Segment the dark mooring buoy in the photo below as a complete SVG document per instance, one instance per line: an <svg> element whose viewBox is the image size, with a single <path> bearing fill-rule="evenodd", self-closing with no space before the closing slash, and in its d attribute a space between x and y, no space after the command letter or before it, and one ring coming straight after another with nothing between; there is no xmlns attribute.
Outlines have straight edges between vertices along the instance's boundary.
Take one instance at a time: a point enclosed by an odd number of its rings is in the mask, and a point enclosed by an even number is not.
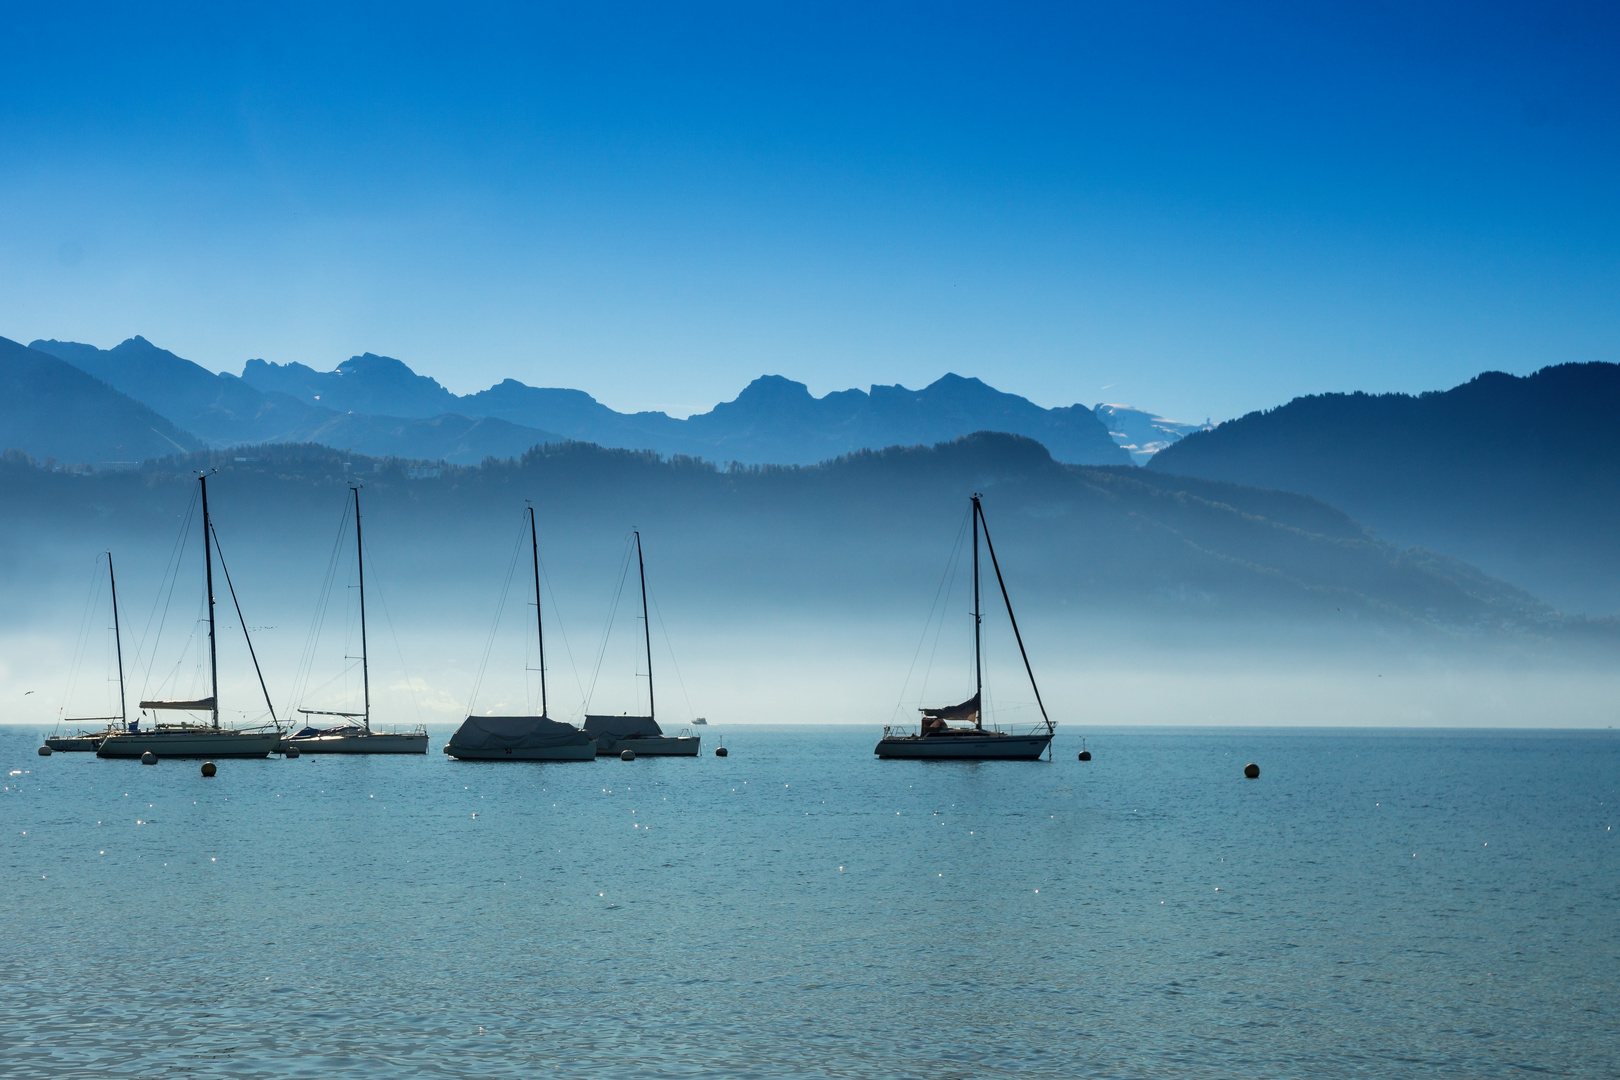
<svg viewBox="0 0 1620 1080"><path fill-rule="evenodd" d="M43 757L52 755L53 751L51 747L47 745L41 745L38 749L38 755Z"/></svg>
<svg viewBox="0 0 1620 1080"><path fill-rule="evenodd" d="M283 752L283 756L288 759L296 759L301 755L298 747L291 745L287 745Z"/></svg>
<svg viewBox="0 0 1620 1080"><path fill-rule="evenodd" d="M1090 750L1083 750L1079 752L1078 760L1084 762L1088 762L1092 760L1092 756Z"/></svg>
<svg viewBox="0 0 1620 1080"><path fill-rule="evenodd" d="M205 761L201 767L201 772L204 777L212 777L216 775L217 771L217 767L215 763L211 761Z"/></svg>
<svg viewBox="0 0 1620 1080"><path fill-rule="evenodd" d="M149 750L142 753L140 760L144 765L155 765L158 761L158 757L153 751Z"/></svg>
<svg viewBox="0 0 1620 1080"><path fill-rule="evenodd" d="M1256 763L1250 762L1244 768L1244 774L1247 779L1257 779L1260 775L1260 771L1259 767Z"/></svg>
<svg viewBox="0 0 1620 1080"><path fill-rule="evenodd" d="M728 756L728 751L726 747L720 746L715 751L715 756L720 757L724 757Z"/></svg>
<svg viewBox="0 0 1620 1080"><path fill-rule="evenodd" d="M634 761L636 757L635 752L630 749L626 749L619 755L622 761Z"/></svg>

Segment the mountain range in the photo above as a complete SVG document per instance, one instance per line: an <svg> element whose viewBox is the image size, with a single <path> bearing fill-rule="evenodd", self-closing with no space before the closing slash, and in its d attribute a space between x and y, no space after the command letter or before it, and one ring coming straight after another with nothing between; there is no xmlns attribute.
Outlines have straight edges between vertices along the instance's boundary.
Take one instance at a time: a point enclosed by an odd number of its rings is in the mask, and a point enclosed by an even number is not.
<svg viewBox="0 0 1620 1080"><path fill-rule="evenodd" d="M1566 612L1611 613L1620 605L1620 364L1584 363L1550 366L1524 378L1492 371L1450 390L1420 394L1329 394L1309 396L1192 434L1155 455L1150 470L1309 494L1342 509L1385 539L1444 551L1544 597Z"/></svg>
<svg viewBox="0 0 1620 1080"><path fill-rule="evenodd" d="M942 443L981 430L1020 435L1044 444L1060 464L1147 464L1151 472L1306 494L1344 511L1381 540L1443 552L1543 598L1562 611L1600 615L1620 612L1620 461L1612 433L1620 410L1620 366L1600 363L1559 365L1523 378L1490 372L1454 389L1418 395L1323 394L1214 426L1178 424L1124 405L1046 409L972 379L949 375L920 390L885 385L813 397L804 385L773 375L754 380L736 399L683 420L658 412L618 413L579 390L536 388L509 379L476 394L457 395L398 360L367 353L323 373L303 365L248 361L241 377L215 373L136 337L110 350L46 339L26 347L0 338L0 384L11 391L0 405L0 445L66 463L130 463L208 448L313 442L360 455L465 465L520 457L535 447L575 441L724 463L809 465L863 450Z"/></svg>
<svg viewBox="0 0 1620 1080"><path fill-rule="evenodd" d="M360 453L463 464L516 456L536 445L571 440L742 463L811 464L860 449L933 443L986 429L1036 438L1063 462L1119 465L1131 460L1092 411L1081 405L1047 409L973 379L949 374L921 390L886 385L813 397L805 385L776 375L757 378L734 400L683 420L660 412L618 413L580 390L531 387L510 378L482 392L458 396L396 359L366 353L324 373L302 365L249 360L241 377L212 372L136 336L107 351L76 342L37 339L28 347L72 364L214 447L281 442L316 442ZM16 441L0 429L0 441Z"/></svg>

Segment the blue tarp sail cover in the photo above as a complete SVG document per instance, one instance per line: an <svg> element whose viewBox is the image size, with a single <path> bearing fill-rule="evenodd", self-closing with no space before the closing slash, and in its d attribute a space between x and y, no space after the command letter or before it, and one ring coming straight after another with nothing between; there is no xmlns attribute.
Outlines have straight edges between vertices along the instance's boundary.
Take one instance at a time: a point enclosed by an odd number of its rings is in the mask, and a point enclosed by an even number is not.
<svg viewBox="0 0 1620 1080"><path fill-rule="evenodd" d="M642 736L659 736L663 734L659 726L651 716L614 715L587 715L585 719L584 730L593 737L600 738L620 739Z"/></svg>
<svg viewBox="0 0 1620 1080"><path fill-rule="evenodd" d="M966 701L956 705L934 708L925 708L918 710L923 714L924 720L977 720L980 708L980 697L978 693Z"/></svg>
<svg viewBox="0 0 1620 1080"><path fill-rule="evenodd" d="M474 750L507 749L526 749L567 745L589 741L589 735L572 725L537 716L469 716L450 739L450 747Z"/></svg>

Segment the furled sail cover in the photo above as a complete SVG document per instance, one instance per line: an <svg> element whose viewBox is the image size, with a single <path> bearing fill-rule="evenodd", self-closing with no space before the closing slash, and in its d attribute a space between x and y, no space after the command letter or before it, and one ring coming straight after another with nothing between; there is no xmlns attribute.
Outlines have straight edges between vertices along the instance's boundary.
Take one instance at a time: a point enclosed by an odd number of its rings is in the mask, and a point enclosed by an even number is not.
<svg viewBox="0 0 1620 1080"><path fill-rule="evenodd" d="M919 710L926 720L938 719L947 721L956 720L978 720L980 705L980 694L975 694L966 701L956 705L936 708L924 708Z"/></svg>
<svg viewBox="0 0 1620 1080"><path fill-rule="evenodd" d="M158 710L212 711L215 707L216 698L209 698L189 700L146 700L140 702L140 708Z"/></svg>
<svg viewBox="0 0 1620 1080"><path fill-rule="evenodd" d="M365 729L356 725L348 725L325 728L317 728L313 726L307 726L296 732L291 738L311 738L325 736L332 736L353 735L363 733Z"/></svg>
<svg viewBox="0 0 1620 1080"><path fill-rule="evenodd" d="M469 716L450 739L451 747L473 750L531 748L570 745L588 740L588 736L572 725L536 716Z"/></svg>
<svg viewBox="0 0 1620 1080"><path fill-rule="evenodd" d="M606 715L587 715L585 719L584 730L593 737L600 738L604 736L616 739L628 738L640 736L659 736L663 734L659 726L651 716Z"/></svg>

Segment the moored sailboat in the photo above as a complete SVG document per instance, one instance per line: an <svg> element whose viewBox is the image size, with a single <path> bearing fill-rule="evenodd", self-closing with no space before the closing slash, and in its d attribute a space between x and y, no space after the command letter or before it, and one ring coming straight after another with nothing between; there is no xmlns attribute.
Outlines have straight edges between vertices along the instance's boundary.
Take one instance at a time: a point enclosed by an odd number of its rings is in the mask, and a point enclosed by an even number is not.
<svg viewBox="0 0 1620 1080"><path fill-rule="evenodd" d="M921 723L916 732L888 725L873 753L885 758L980 760L1037 760L1048 750L1057 725L1048 718L1022 639L985 521L979 494L971 496L973 537L974 653L975 691L969 699L954 705L920 709ZM1005 607L1043 721L1029 732L1017 733L984 726L982 719L983 677L979 544L981 528Z"/></svg>
<svg viewBox="0 0 1620 1080"><path fill-rule="evenodd" d="M549 718L545 676L544 627L542 614L537 532L533 505L528 508L533 565L536 620L539 649L541 708L540 715L479 716L470 714L443 748L444 753L462 760L543 761L595 760L597 744L588 733L575 726Z"/></svg>
<svg viewBox="0 0 1620 1080"><path fill-rule="evenodd" d="M649 713L645 716L631 715L586 714L585 730L595 737L598 755L619 755L631 750L636 756L696 756L700 753L701 736L671 736L664 734L657 722L653 681L645 571L639 529L634 532L640 581L646 654Z"/></svg>
<svg viewBox="0 0 1620 1080"><path fill-rule="evenodd" d="M156 699L140 701L141 710L161 710L211 714L208 725L183 721L177 724L156 723L152 728L141 728L139 720L128 722L122 730L111 730L95 749L99 758L139 758L148 751L162 758L185 758L266 757L274 749L282 734L278 728L248 729L223 728L219 722L218 681L215 606L212 569L214 533L208 507L205 474L199 476L204 545L210 696L199 699ZM222 558L221 562L240 622L242 614ZM264 684L249 637L248 646L263 691ZM266 704L274 721L274 709L265 690ZM244 636L248 631L243 621Z"/></svg>
<svg viewBox="0 0 1620 1080"><path fill-rule="evenodd" d="M371 724L371 705L369 691L369 666L366 624L364 557L359 491L358 483L351 486L354 510L359 603L360 659L364 712L320 710L298 707L298 713L307 717L337 718L341 723L319 728L312 721L296 733L284 739L278 749L294 748L303 753L427 753L428 737L424 726L411 731L373 731Z"/></svg>

